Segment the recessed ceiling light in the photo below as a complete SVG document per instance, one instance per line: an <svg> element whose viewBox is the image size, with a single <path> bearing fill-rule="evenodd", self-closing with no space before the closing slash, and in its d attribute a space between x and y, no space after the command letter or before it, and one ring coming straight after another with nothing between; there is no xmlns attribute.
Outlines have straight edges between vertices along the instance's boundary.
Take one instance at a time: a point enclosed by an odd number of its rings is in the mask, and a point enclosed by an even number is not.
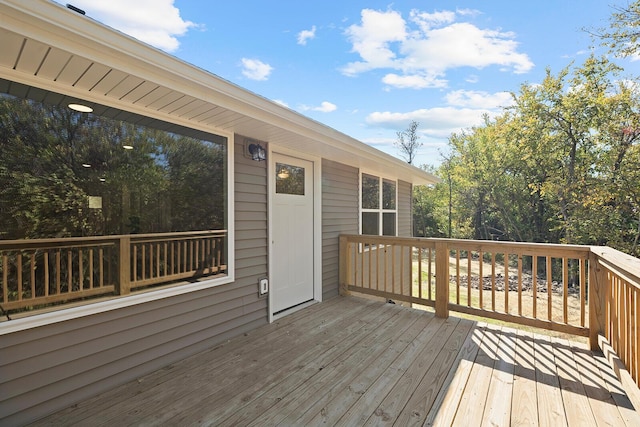
<svg viewBox="0 0 640 427"><path fill-rule="evenodd" d="M90 113L93 112L93 108L90 107L86 105L80 104L72 103L68 105L69 108L75 111L86 113Z"/></svg>
<svg viewBox="0 0 640 427"><path fill-rule="evenodd" d="M130 145L123 145L122 147L127 150L132 150L134 147Z"/></svg>

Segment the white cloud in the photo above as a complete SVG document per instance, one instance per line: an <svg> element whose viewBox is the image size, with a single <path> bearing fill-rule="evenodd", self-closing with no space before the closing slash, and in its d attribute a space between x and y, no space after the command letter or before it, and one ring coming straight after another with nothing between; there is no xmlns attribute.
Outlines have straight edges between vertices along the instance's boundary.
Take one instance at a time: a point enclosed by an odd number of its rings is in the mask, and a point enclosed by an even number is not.
<svg viewBox="0 0 640 427"><path fill-rule="evenodd" d="M443 11L431 13L422 12L415 9L410 12L411 20L421 27L422 32L426 32L434 26L440 26L446 24L452 23L455 19L456 13L452 11Z"/></svg>
<svg viewBox="0 0 640 427"><path fill-rule="evenodd" d="M297 35L297 43L300 45L306 45L308 40L316 38L315 37L316 29L316 25L312 26L311 30L304 30L300 31Z"/></svg>
<svg viewBox="0 0 640 427"><path fill-rule="evenodd" d="M177 50L179 46L178 37L183 35L191 28L199 26L195 23L183 20L180 15L180 10L174 6L174 0L112 0L106 1L84 0L74 0L73 5L85 11L88 16L107 25L160 49L170 52Z"/></svg>
<svg viewBox="0 0 640 427"><path fill-rule="evenodd" d="M319 106L311 106L303 105L299 108L304 111L316 111L326 113L332 112L336 110L337 110L337 106L334 104L327 101L323 101Z"/></svg>
<svg viewBox="0 0 640 427"><path fill-rule="evenodd" d="M396 55L391 48L391 43L404 41L407 37L406 23L399 13L394 11L382 12L364 8L361 12L361 25L352 25L346 29L346 33L352 45L352 51L359 54L363 61L348 64L343 70L344 74L351 75L377 68L395 68Z"/></svg>
<svg viewBox="0 0 640 427"><path fill-rule="evenodd" d="M273 70L273 67L261 61L256 59L242 58L241 60L243 68L242 73L244 76L252 80L256 80L261 81L267 80Z"/></svg>
<svg viewBox="0 0 640 427"><path fill-rule="evenodd" d="M428 88L446 87L447 83L446 80L441 79L434 75L400 75L392 73L383 76L382 82L390 86L401 88L419 89Z"/></svg>
<svg viewBox="0 0 640 427"><path fill-rule="evenodd" d="M435 107L437 108L421 109L404 113L382 112L375 112L370 114L365 120L369 125L397 130L402 130L407 128L412 120L419 123L418 131L424 135L439 138L448 138L452 133L475 126L482 125L484 114L493 115L494 111L486 109L460 108L449 107Z"/></svg>
<svg viewBox="0 0 640 427"><path fill-rule="evenodd" d="M365 9L361 13L361 23L349 26L345 33L352 46L352 51L360 56L361 60L349 63L342 68L343 73L350 76L376 69L390 69L396 72L386 74L384 83L401 88L443 87L446 83L446 74L448 70L464 67L473 67L479 69L490 66L499 66L501 70L522 73L528 72L534 65L526 54L519 52L514 33L488 29L482 29L468 22L455 22L456 18L465 16L473 17L478 11L462 10L427 13L416 10L411 11L409 24L397 11L389 10L385 12ZM410 28L410 24L417 28Z"/></svg>
<svg viewBox="0 0 640 427"><path fill-rule="evenodd" d="M456 90L448 93L445 97L446 102L451 106L460 107L478 108L483 109L496 109L513 105L513 98L509 92L499 92L491 94L481 91Z"/></svg>

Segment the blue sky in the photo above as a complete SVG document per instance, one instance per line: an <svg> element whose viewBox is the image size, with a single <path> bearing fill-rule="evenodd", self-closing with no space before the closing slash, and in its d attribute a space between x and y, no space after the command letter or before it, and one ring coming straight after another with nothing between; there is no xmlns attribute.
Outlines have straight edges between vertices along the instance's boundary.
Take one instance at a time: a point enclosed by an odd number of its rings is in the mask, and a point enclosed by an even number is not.
<svg viewBox="0 0 640 427"><path fill-rule="evenodd" d="M483 114L495 115L510 102L509 91L518 91L521 84L539 83L549 67L554 75L573 61L579 66L591 52L605 53L583 29L607 26L614 6L626 6L627 0L553 0L519 1L510 0L406 1L254 0L214 1L206 0L69 0L72 4L86 11L88 16L120 30L266 98L270 99L395 156L400 155L394 144L397 132L406 129L413 119L420 124L418 131L423 144L414 165L439 165L450 134L481 123ZM619 61L630 77L640 75L640 61Z"/></svg>

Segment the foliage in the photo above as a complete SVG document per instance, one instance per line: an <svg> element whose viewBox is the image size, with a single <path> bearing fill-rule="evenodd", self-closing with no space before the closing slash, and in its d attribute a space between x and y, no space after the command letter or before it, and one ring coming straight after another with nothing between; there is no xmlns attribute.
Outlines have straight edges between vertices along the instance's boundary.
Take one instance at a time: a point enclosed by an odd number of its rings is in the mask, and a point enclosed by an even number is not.
<svg viewBox="0 0 640 427"><path fill-rule="evenodd" d="M640 0L629 3L626 7L614 6L614 12L610 18L610 28L598 29L593 35L600 39L612 52L622 57L634 57L638 55L638 39L640 36Z"/></svg>
<svg viewBox="0 0 640 427"><path fill-rule="evenodd" d="M492 120L486 118L484 124L449 137L450 155L436 172L443 180L431 190L416 190L417 223L432 235L441 235L446 228L447 216L442 214L450 203L453 236L467 238L586 244L606 244L636 255L640 254L640 153L640 102L634 81L619 79L620 69L605 58L591 56L581 66L564 68L555 76L549 70L541 85L523 84L514 96L514 105ZM436 224L421 212L425 205L431 207Z"/></svg>

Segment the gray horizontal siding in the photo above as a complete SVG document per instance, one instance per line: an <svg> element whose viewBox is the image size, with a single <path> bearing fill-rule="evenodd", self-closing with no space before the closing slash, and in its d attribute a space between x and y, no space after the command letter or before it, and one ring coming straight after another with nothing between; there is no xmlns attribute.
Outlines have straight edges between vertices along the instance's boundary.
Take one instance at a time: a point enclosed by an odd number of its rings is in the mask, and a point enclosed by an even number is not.
<svg viewBox="0 0 640 427"><path fill-rule="evenodd" d="M359 189L359 169L328 160L323 160L322 165L322 270L323 298L328 298L337 295L339 282L338 269L339 262L338 237L341 233L352 234L357 234L359 225L358 211Z"/></svg>
<svg viewBox="0 0 640 427"><path fill-rule="evenodd" d="M402 181L398 181L398 204L397 208L398 222L398 236L405 237L410 237L413 235L412 222L412 184Z"/></svg>
<svg viewBox="0 0 640 427"><path fill-rule="evenodd" d="M256 280L267 275L267 179L265 162L255 162L243 157L243 148L239 143L236 147L235 181L236 197L236 279L234 283L164 299L1 336L0 343L0 425L21 425L165 366L215 345L231 337L248 331L267 322L267 299L258 297Z"/></svg>

